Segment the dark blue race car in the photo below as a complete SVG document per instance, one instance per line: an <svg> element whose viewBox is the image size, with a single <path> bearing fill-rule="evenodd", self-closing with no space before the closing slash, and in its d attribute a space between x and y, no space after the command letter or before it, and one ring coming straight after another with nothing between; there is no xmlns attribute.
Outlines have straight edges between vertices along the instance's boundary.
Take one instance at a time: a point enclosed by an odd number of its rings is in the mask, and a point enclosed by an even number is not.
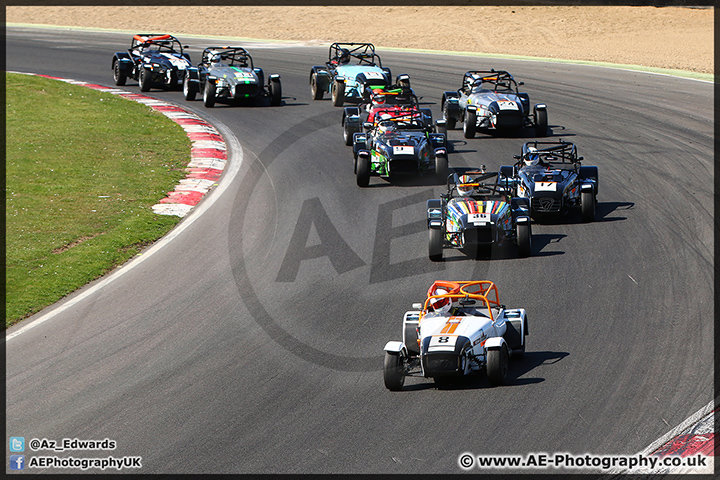
<svg viewBox="0 0 720 480"><path fill-rule="evenodd" d="M138 34L133 36L130 48L125 52L115 52L111 65L115 84L119 86L125 85L128 77L138 81L141 91L147 92L152 88L178 89L182 87L187 68L191 66L190 55L183 50L189 46L183 46L177 38L168 34Z"/></svg>

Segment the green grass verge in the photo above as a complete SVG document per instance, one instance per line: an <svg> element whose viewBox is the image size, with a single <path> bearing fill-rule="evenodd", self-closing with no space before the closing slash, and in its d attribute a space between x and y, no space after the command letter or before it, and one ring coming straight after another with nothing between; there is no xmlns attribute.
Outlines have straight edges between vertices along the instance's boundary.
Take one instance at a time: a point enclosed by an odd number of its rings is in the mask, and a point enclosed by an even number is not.
<svg viewBox="0 0 720 480"><path fill-rule="evenodd" d="M182 128L163 115L145 106L118 96L46 78L6 73L6 328L22 319L35 313L128 260L146 246L164 235L178 223L179 217L153 214L152 207L185 176L184 170L190 158L190 142Z"/></svg>

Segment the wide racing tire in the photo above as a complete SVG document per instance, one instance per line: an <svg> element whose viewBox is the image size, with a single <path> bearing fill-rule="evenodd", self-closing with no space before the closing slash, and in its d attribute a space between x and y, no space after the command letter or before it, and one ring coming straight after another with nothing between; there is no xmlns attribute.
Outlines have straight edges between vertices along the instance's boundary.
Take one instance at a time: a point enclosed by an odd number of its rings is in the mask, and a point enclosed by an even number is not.
<svg viewBox="0 0 720 480"><path fill-rule="evenodd" d="M487 350L487 362L486 369L488 378L491 384L495 386L502 385L506 382L508 370L509 355L506 347L504 345L499 349Z"/></svg>
<svg viewBox="0 0 720 480"><path fill-rule="evenodd" d="M545 137L547 134L548 125L548 121L547 110L543 109L535 109L534 112L535 134L538 137Z"/></svg>
<svg viewBox="0 0 720 480"><path fill-rule="evenodd" d="M270 102L271 106L280 106L282 99L282 87L280 81L271 79L271 80L268 86L269 90Z"/></svg>
<svg viewBox="0 0 720 480"><path fill-rule="evenodd" d="M594 192L590 191L591 192L581 192L581 210L582 218L583 222L590 222L594 221L596 213L596 198Z"/></svg>
<svg viewBox="0 0 720 480"><path fill-rule="evenodd" d="M401 390L404 384L405 377L404 366L404 358L398 353L385 352L383 375L384 383L387 388L392 391L397 391Z"/></svg>
<svg viewBox="0 0 720 480"><path fill-rule="evenodd" d="M183 92L185 100L194 101L196 97L198 85L196 82L189 82L189 74L184 75L183 88Z"/></svg>
<svg viewBox="0 0 720 480"><path fill-rule="evenodd" d="M441 185L445 185L447 183L448 171L448 159L446 155L441 154L435 156L435 170L436 182Z"/></svg>
<svg viewBox="0 0 720 480"><path fill-rule="evenodd" d="M517 243L519 255L522 257L529 257L532 252L532 235L531 226L528 222L528 224L518 224L516 228L517 230Z"/></svg>
<svg viewBox="0 0 720 480"><path fill-rule="evenodd" d="M521 318L516 320L506 320L506 330L503 336L511 349L513 358L518 358L523 356L525 352L525 342L522 333L522 322Z"/></svg>
<svg viewBox="0 0 720 480"><path fill-rule="evenodd" d="M477 119L475 110L466 110L465 115L463 126L463 132L465 138L474 138L476 131L476 125Z"/></svg>
<svg viewBox="0 0 720 480"><path fill-rule="evenodd" d="M369 185L370 173L371 166L370 165L370 158L366 155L359 155L357 159L356 166L356 179L358 187L366 187Z"/></svg>
<svg viewBox="0 0 720 480"><path fill-rule="evenodd" d="M345 92L345 83L343 82L334 81L332 88L332 101L334 106L339 107L344 104Z"/></svg>
<svg viewBox="0 0 720 480"><path fill-rule="evenodd" d="M429 228L428 231L428 249L429 259L434 262L442 261L443 257L443 234L442 229Z"/></svg>
<svg viewBox="0 0 720 480"><path fill-rule="evenodd" d="M343 126L343 138L346 146L352 146L353 144L353 135L354 131L350 129L348 122L346 120Z"/></svg>
<svg viewBox="0 0 720 480"><path fill-rule="evenodd" d="M140 67L139 79L139 83L140 91L144 92L148 92L151 86L150 75L148 71L144 67Z"/></svg>
<svg viewBox="0 0 720 480"><path fill-rule="evenodd" d="M451 130L456 128L456 119L450 114L449 109L449 102L446 101L443 106L443 117L446 121L446 128L447 130Z"/></svg>
<svg viewBox="0 0 720 480"><path fill-rule="evenodd" d="M321 100L325 92L319 87L316 73L311 73L310 83L311 95L314 100Z"/></svg>
<svg viewBox="0 0 720 480"><path fill-rule="evenodd" d="M207 79L205 84L205 88L203 94L203 98L204 106L208 108L214 107L216 99L216 86L214 82L208 79Z"/></svg>
<svg viewBox="0 0 720 480"><path fill-rule="evenodd" d="M113 76L114 82L116 86L125 86L127 78L126 74L121 71L120 66L120 61L115 61L113 67Z"/></svg>

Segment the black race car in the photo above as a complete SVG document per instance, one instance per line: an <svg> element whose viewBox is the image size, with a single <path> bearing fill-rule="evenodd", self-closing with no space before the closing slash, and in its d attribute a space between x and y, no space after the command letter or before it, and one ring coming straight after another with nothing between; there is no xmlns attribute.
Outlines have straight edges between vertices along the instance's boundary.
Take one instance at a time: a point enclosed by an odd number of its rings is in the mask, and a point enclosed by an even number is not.
<svg viewBox="0 0 720 480"><path fill-rule="evenodd" d="M205 107L214 107L216 100L236 103L246 100L268 97L271 105L276 106L281 104L282 90L279 73L269 75L265 86L264 74L263 70L254 66L252 57L243 47L208 47L203 50L201 61L197 66L188 68L187 74L183 86L183 90L186 100L194 100L197 93L202 92Z"/></svg>
<svg viewBox="0 0 720 480"><path fill-rule="evenodd" d="M594 166L581 166L582 156L578 157L577 148L573 143L560 140L552 142L541 142L537 141L527 142L523 145L521 154L513 157L518 160L515 164L500 167L501 180L512 188L516 195L530 198L530 214L538 220L544 216L564 213L574 208L580 208L583 221L590 222L594 220L596 209L596 198L598 190L598 168Z"/></svg>
<svg viewBox="0 0 720 480"><path fill-rule="evenodd" d="M438 181L444 182L448 171L447 146L445 134L436 132L441 127L433 125L431 109L420 109L415 111L388 113L374 116L375 122L364 122L365 132L353 133L353 147L355 171L358 186L363 187L369 186L370 175L377 175L392 180L399 177L422 174L433 170Z"/></svg>
<svg viewBox="0 0 720 480"><path fill-rule="evenodd" d="M345 101L350 101L356 103L363 101L372 89L385 87L392 84L390 68L383 67L380 57L376 54L374 45L369 43L334 43L330 46L328 60L325 65L313 66L310 73L310 80L311 94L314 100L321 100L326 92L331 94L334 106L342 106Z"/></svg>
<svg viewBox="0 0 720 480"><path fill-rule="evenodd" d="M115 84L119 86L125 85L128 77L138 81L141 91L145 92L153 88L179 89L182 85L187 68L191 66L190 54L183 52L187 45L183 46L177 38L168 34L138 34L133 36L130 48L125 52L116 52L113 57L111 66Z"/></svg>
<svg viewBox="0 0 720 480"><path fill-rule="evenodd" d="M498 172L467 172L459 176L455 173L447 176L447 193L441 195L441 199L432 199L427 201L427 216L429 235L428 252L431 261L442 261L444 248L454 248L463 250L476 258L489 257L493 247L501 247L515 243L521 256L526 257L530 255L532 250L532 235L527 198L512 197L510 189L500 181Z"/></svg>
<svg viewBox="0 0 720 480"><path fill-rule="evenodd" d="M547 108L545 104L536 104L531 113L528 93L520 93L517 88L525 83L517 83L511 74L506 71L493 71L469 71L464 74L461 88L456 91L443 92L441 107L449 129L454 129L457 122L463 123L464 138L473 138L477 130L502 132L522 129L526 127L533 127L536 136L546 136L548 127Z"/></svg>

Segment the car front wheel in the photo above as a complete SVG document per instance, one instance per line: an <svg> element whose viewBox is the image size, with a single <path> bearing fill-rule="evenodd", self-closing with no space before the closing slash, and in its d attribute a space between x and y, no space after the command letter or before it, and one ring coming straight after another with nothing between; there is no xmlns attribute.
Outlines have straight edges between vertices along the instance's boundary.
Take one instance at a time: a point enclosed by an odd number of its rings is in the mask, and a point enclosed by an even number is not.
<svg viewBox="0 0 720 480"><path fill-rule="evenodd" d="M205 107L211 108L215 105L216 95L216 86L213 81L207 80L205 86L203 97Z"/></svg>
<svg viewBox="0 0 720 480"><path fill-rule="evenodd" d="M401 390L404 384L405 377L404 370L404 358L398 353L392 352L386 352L384 361L383 376L385 387L392 391L397 391Z"/></svg>
<svg viewBox="0 0 720 480"><path fill-rule="evenodd" d="M475 110L466 110L465 115L463 126L464 138L474 138L476 131L476 122L477 122Z"/></svg>
<svg viewBox="0 0 720 480"><path fill-rule="evenodd" d="M120 66L120 61L115 61L113 68L113 76L115 85L120 86L124 86L126 83L127 76L121 71Z"/></svg>
<svg viewBox="0 0 720 480"><path fill-rule="evenodd" d="M508 366L508 356L507 347L503 345L500 349L487 350L487 374L491 384L495 385L495 386L504 384L507 378Z"/></svg>

